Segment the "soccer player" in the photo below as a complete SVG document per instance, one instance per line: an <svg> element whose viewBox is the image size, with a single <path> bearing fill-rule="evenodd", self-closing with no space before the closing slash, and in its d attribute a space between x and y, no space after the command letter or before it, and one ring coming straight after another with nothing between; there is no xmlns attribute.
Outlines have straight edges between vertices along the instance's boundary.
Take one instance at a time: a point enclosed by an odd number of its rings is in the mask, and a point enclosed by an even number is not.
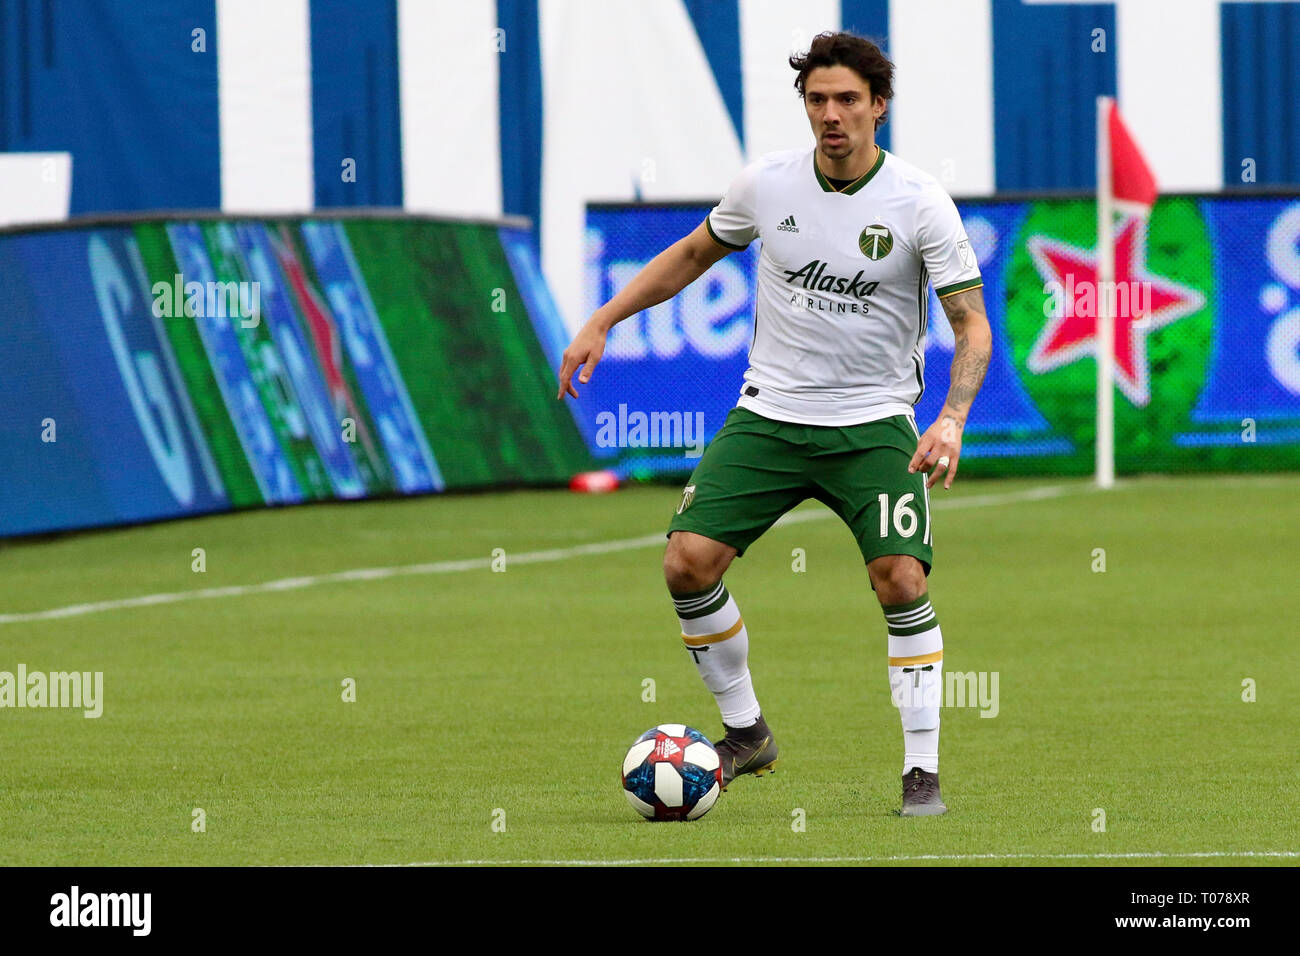
<svg viewBox="0 0 1300 956"><path fill-rule="evenodd" d="M670 524L663 568L687 647L721 711L725 736L718 744L725 788L739 774L771 771L779 752L755 695L748 664L749 637L739 610L722 579L727 567L782 515L809 496L824 502L849 526L858 543L887 625L889 682L903 727L903 816L943 814L938 773L943 638L926 586L933 559L929 491L941 478L949 489L957 473L964 426L988 365L992 343L978 265L955 205L936 179L875 145L893 93L893 65L872 42L846 32L816 36L807 55L790 57L816 146L771 153L743 169L700 227L653 259L623 290L593 314L563 354L559 397L578 394L571 377L589 382L613 324L674 296L722 257L760 238L754 339L738 402L696 466ZM938 419L920 435L912 411L922 395L928 285L932 282L955 335L950 389Z"/></svg>

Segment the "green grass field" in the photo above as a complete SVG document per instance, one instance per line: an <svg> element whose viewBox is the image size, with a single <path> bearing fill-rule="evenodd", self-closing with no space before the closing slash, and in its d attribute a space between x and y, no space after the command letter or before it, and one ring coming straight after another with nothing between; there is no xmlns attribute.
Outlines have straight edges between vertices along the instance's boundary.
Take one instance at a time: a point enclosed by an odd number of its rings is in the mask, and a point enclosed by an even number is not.
<svg viewBox="0 0 1300 956"><path fill-rule="evenodd" d="M104 716L94 720L72 710L0 709L0 864L391 864L472 861L842 861L934 864L1297 864L1300 798L1295 529L1300 526L1300 475L1134 479L1103 495L1079 481L962 481L934 493L936 562L929 589L944 632L946 670L999 673L999 713L990 720L973 707L944 710L941 773L947 816L900 819L901 730L888 693L884 623L851 536L820 504L808 503L767 534L726 576L749 627L754 685L783 751L777 775L742 779L694 824L643 823L620 794L618 767L630 741L657 722L684 722L719 735L718 712L682 645L660 571L663 529L681 494L676 487L637 487L599 498L554 490L263 511L0 546L0 671L103 671ZM292 579L289 585L121 607L122 599ZM30 617L35 611L109 602L61 617ZM337 571L412 566L401 574L338 576ZM206 573L192 571L192 549L206 549ZM805 549L807 572L792 572L792 549ZM488 568L495 548L506 552L504 574ZM1242 702L1244 679L1256 681L1256 702ZM343 702L344 679L355 679L356 702ZM192 831L194 808L204 809L206 832ZM1106 572L1092 571L1096 548L1105 549ZM655 702L642 701L644 679L655 680ZM1105 810L1105 832L1094 832L1095 809ZM807 830L791 828L801 808Z"/></svg>

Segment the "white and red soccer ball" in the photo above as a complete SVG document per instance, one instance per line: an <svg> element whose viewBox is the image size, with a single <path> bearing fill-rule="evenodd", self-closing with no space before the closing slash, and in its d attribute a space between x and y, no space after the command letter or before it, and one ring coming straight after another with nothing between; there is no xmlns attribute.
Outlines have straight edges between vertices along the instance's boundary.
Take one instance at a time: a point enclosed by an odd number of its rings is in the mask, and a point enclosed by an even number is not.
<svg viewBox="0 0 1300 956"><path fill-rule="evenodd" d="M648 820L695 820L702 816L714 805L721 790L721 770L719 756L711 743L701 732L681 724L663 724L645 732L633 743L623 762L622 781L625 794L634 808Z"/></svg>

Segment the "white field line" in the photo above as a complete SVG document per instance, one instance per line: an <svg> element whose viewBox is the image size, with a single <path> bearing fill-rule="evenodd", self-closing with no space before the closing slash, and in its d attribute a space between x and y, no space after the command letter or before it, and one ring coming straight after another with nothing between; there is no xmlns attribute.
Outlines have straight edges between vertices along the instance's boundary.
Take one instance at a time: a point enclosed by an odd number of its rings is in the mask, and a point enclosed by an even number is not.
<svg viewBox="0 0 1300 956"><path fill-rule="evenodd" d="M815 863L821 864L968 861L1063 860L1128 860L1222 858L1300 858L1300 851L1210 851L1174 853L1155 852L1083 854L1085 853L936 854L879 856L781 857L659 858L599 860L561 859L475 859L387 864L358 864L367 867L504 866L511 865L556 866L622 866L700 864L746 864L761 863L782 864Z"/></svg>
<svg viewBox="0 0 1300 956"><path fill-rule="evenodd" d="M155 606L195 600L228 598L301 589L328 584L378 580L402 576L439 574L489 569L493 558L486 557L385 567L353 569L323 574L277 579L256 584L203 588L70 605L38 611L0 614L0 625L28 623L76 617L117 610ZM663 532L631 538L507 555L510 565L561 561L573 558L661 546L667 542ZM1088 493L1094 490L1090 484L1074 486L1045 486L1022 491L976 495L932 503L932 509L944 511L1054 498L1073 493ZM779 526L828 519L836 516L827 509L788 513L777 522Z"/></svg>

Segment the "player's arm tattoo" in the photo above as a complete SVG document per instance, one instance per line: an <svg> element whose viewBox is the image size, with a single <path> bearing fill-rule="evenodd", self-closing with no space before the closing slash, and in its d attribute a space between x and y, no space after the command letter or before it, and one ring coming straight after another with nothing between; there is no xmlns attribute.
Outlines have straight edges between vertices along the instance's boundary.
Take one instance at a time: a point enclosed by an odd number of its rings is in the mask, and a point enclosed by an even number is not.
<svg viewBox="0 0 1300 956"><path fill-rule="evenodd" d="M963 422L976 395L981 387L991 356L991 341L981 287L947 296L940 301L954 331L954 355L951 370L951 385L947 397L947 405L961 413Z"/></svg>

